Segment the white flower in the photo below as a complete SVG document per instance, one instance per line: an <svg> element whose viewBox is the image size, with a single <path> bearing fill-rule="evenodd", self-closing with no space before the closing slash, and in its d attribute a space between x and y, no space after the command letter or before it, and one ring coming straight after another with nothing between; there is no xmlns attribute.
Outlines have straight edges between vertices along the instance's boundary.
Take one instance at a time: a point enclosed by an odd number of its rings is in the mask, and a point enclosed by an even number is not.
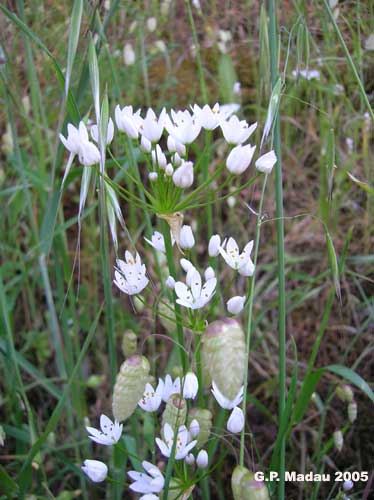
<svg viewBox="0 0 374 500"><path fill-rule="evenodd" d="M352 480L347 480L343 482L343 490L346 492L351 491L349 490L353 489L354 484Z"/></svg>
<svg viewBox="0 0 374 500"><path fill-rule="evenodd" d="M186 456L185 461L188 465L193 465L195 461L195 458L193 454L191 453L190 453Z"/></svg>
<svg viewBox="0 0 374 500"><path fill-rule="evenodd" d="M220 107L217 102L212 109L207 103L201 108L195 104L192 108L196 119L204 129L209 130L213 130L219 125L220 113L219 115Z"/></svg>
<svg viewBox="0 0 374 500"><path fill-rule="evenodd" d="M180 242L179 242L182 249L190 249L194 246L195 242L191 226L187 225L183 225L180 232Z"/></svg>
<svg viewBox="0 0 374 500"><path fill-rule="evenodd" d="M181 390L180 378L178 377L173 381L170 375L168 374L167 374L164 381L161 379L159 379L159 384L161 393L161 397L164 402L168 401L171 395L176 394L180 394Z"/></svg>
<svg viewBox="0 0 374 500"><path fill-rule="evenodd" d="M256 146L252 146L249 144L244 146L240 145L234 147L227 157L226 164L227 169L233 174L238 175L242 174L249 166L251 162Z"/></svg>
<svg viewBox="0 0 374 500"><path fill-rule="evenodd" d="M166 280L165 282L166 286L170 289L174 289L176 281L175 280L172 276L169 276Z"/></svg>
<svg viewBox="0 0 374 500"><path fill-rule="evenodd" d="M186 153L186 148L184 144L180 143L176 140L170 135L169 134L167 141L167 145L169 152L173 153L174 152L183 157Z"/></svg>
<svg viewBox="0 0 374 500"><path fill-rule="evenodd" d="M106 144L108 145L112 142L114 135L114 125L113 121L110 117L109 120L107 128L107 135ZM90 132L93 140L97 143L99 142L99 137L98 128L97 124L95 124L91 126Z"/></svg>
<svg viewBox="0 0 374 500"><path fill-rule="evenodd" d="M208 466L209 459L207 451L202 449L199 452L196 459L196 463L199 468L204 469Z"/></svg>
<svg viewBox="0 0 374 500"><path fill-rule="evenodd" d="M313 69L309 70L304 69L300 70L294 70L292 71L292 75L294 78L298 78L300 76L307 80L311 80L315 79L319 80L320 78L320 71L318 70Z"/></svg>
<svg viewBox="0 0 374 500"><path fill-rule="evenodd" d="M241 144L247 140L257 127L257 122L249 126L245 120L240 121L236 115L230 117L229 121L221 121L220 125L225 139L229 144L234 144L236 145Z"/></svg>
<svg viewBox="0 0 374 500"><path fill-rule="evenodd" d="M144 136L142 136L141 139L140 148L143 152L148 153L150 153L152 148L152 145L150 141Z"/></svg>
<svg viewBox="0 0 374 500"><path fill-rule="evenodd" d="M188 372L182 381L183 393L183 398L186 399L195 399L196 396L198 391L198 380L196 375L192 372Z"/></svg>
<svg viewBox="0 0 374 500"><path fill-rule="evenodd" d="M235 296L228 300L227 304L227 308L230 313L235 315L240 313L243 310L244 304L246 297L244 296Z"/></svg>
<svg viewBox="0 0 374 500"><path fill-rule="evenodd" d="M187 284L178 281L175 285L175 290L177 297L176 303L193 310L204 307L211 299L214 295L217 281L216 278L212 278L205 282L206 283L202 286L201 276L198 271L192 266L187 273L186 280Z"/></svg>
<svg viewBox="0 0 374 500"><path fill-rule="evenodd" d="M214 234L216 235L211 236L210 241L209 239L208 252L210 257L215 257L219 255L219 250L221 243L221 238L218 234Z"/></svg>
<svg viewBox="0 0 374 500"><path fill-rule="evenodd" d="M163 235L159 232L158 231L154 231L150 241L148 238L144 238L144 240L157 250L163 253L165 253L166 252L164 239Z"/></svg>
<svg viewBox="0 0 374 500"><path fill-rule="evenodd" d="M150 172L148 175L148 177L151 182L156 181L158 177L158 173L156 172Z"/></svg>
<svg viewBox="0 0 374 500"><path fill-rule="evenodd" d="M220 118L224 120L228 119L232 114L237 112L240 108L240 105L237 103L227 103L229 104L224 104L220 106Z"/></svg>
<svg viewBox="0 0 374 500"><path fill-rule="evenodd" d="M200 132L201 126L199 122L190 114L188 110L176 112L172 109L171 111L172 120L168 115L166 118L165 123L165 127L170 135L177 141L183 145L192 143L196 139Z"/></svg>
<svg viewBox="0 0 374 500"><path fill-rule="evenodd" d="M149 412L153 412L157 411L162 401L163 383L159 383L155 391L151 385L152 384L146 383L145 390L143 396L138 404L144 411Z"/></svg>
<svg viewBox="0 0 374 500"><path fill-rule="evenodd" d="M157 26L157 19L155 17L151 17L147 19L146 23L148 31L152 32L155 31L155 30Z"/></svg>
<svg viewBox="0 0 374 500"><path fill-rule="evenodd" d="M165 168L167 164L167 159L165 155L162 151L158 143L155 150L152 150L151 156L152 158L152 163L155 167L157 164L160 169L165 169Z"/></svg>
<svg viewBox="0 0 374 500"><path fill-rule="evenodd" d="M96 429L92 427L87 426L86 429L90 435L89 436L90 439L95 442L102 445L112 445L118 442L122 434L123 425L116 420L113 422L106 416L103 413L100 418L100 426L101 430Z"/></svg>
<svg viewBox="0 0 374 500"><path fill-rule="evenodd" d="M81 468L84 473L94 482L101 482L105 480L107 476L108 471L108 467L103 462L96 460L90 460L88 459L84 461L84 465Z"/></svg>
<svg viewBox="0 0 374 500"><path fill-rule="evenodd" d="M69 123L67 127L68 131L68 135L66 139L61 133L60 136L60 140L72 155L78 155L80 163L85 166L91 166L100 162L100 153L97 147L89 141L87 129L83 121L79 123L78 129ZM71 162L66 170L63 181L66 177L70 168ZM73 157L71 159L72 162Z"/></svg>
<svg viewBox="0 0 374 500"><path fill-rule="evenodd" d="M224 409L226 409L231 410L237 406L241 403L243 398L244 386L241 387L238 393L233 400L230 400L223 395L218 388L215 382L213 380L212 385L212 393L219 405Z"/></svg>
<svg viewBox="0 0 374 500"><path fill-rule="evenodd" d="M126 66L130 66L134 64L136 57L134 50L131 44L130 43L126 43L124 47L123 52L124 62Z"/></svg>
<svg viewBox="0 0 374 500"><path fill-rule="evenodd" d="M193 438L197 437L200 432L200 425L197 419L193 419L190 424L189 429L190 434L192 438Z"/></svg>
<svg viewBox="0 0 374 500"><path fill-rule="evenodd" d="M271 151L267 153L258 158L256 162L255 163L256 169L266 174L270 174L277 160L277 158L274 151Z"/></svg>
<svg viewBox="0 0 374 500"><path fill-rule="evenodd" d="M114 284L123 292L129 295L139 294L147 285L149 281L146 275L146 270L145 265L141 263L140 255L136 253L135 261L130 251L125 251L125 261L117 259L117 263L118 269L115 270L115 277Z"/></svg>
<svg viewBox="0 0 374 500"><path fill-rule="evenodd" d="M190 187L193 183L194 178L193 163L189 161L186 161L180 166L176 169L173 175L173 181L176 186L184 189Z"/></svg>
<svg viewBox="0 0 374 500"><path fill-rule="evenodd" d="M236 406L233 410L227 422L227 429L229 432L236 433L240 433L244 427L244 422L245 424L243 412L240 408Z"/></svg>
<svg viewBox="0 0 374 500"><path fill-rule="evenodd" d="M219 251L221 255L229 266L235 270L239 270L248 263L248 261L252 262L250 258L250 254L252 250L253 246L253 241L251 241L244 246L243 252L239 255L239 249L237 243L231 236L226 245L226 250L223 248L225 243L219 247Z"/></svg>
<svg viewBox="0 0 374 500"><path fill-rule="evenodd" d="M134 481L129 487L132 491L139 493L143 493L147 494L152 493L159 493L164 486L164 478L161 472L158 467L147 461L143 461L142 466L146 473L142 473L135 471L129 471L128 474L130 478Z"/></svg>
<svg viewBox="0 0 374 500"><path fill-rule="evenodd" d="M159 500L159 496L155 495L151 493L150 494L146 494L141 496L139 499L140 500Z"/></svg>
<svg viewBox="0 0 374 500"><path fill-rule="evenodd" d="M140 110L134 113L132 106L125 106L122 110L118 104L115 109L115 119L118 129L126 133L130 139L137 139L139 134L139 129L142 123L142 119L140 115Z"/></svg>
<svg viewBox="0 0 374 500"><path fill-rule="evenodd" d="M180 426L176 437L175 460L181 460L185 458L191 450L196 445L197 441L195 440L188 443L188 429L184 426ZM159 438L156 438L156 442L161 452L165 457L169 458L172 450L175 437L174 436L174 432L171 426L166 422L163 428L164 441Z"/></svg>
<svg viewBox="0 0 374 500"><path fill-rule="evenodd" d="M143 121L141 129L141 133L152 143L157 143L160 139L162 135L164 128L166 113L165 107L163 108L158 119L156 115L153 110L149 108Z"/></svg>
<svg viewBox="0 0 374 500"><path fill-rule="evenodd" d="M215 273L214 269L210 266L205 270L204 274L205 280L208 281L210 279L215 277Z"/></svg>
<svg viewBox="0 0 374 500"><path fill-rule="evenodd" d="M252 276L254 273L255 268L254 264L250 258L249 258L245 264L241 267L239 269L239 274L246 277Z"/></svg>

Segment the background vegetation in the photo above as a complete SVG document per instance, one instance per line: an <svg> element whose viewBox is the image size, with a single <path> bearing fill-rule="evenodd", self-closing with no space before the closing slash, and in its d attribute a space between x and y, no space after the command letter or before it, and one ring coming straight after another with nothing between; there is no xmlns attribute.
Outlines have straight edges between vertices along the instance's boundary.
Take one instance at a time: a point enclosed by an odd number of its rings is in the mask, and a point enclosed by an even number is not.
<svg viewBox="0 0 374 500"><path fill-rule="evenodd" d="M84 418L96 419L101 412L110 414L112 383L108 352L108 337L113 343L118 364L122 362L121 342L124 330L132 328L138 336L138 343L161 367L167 361L170 344L158 339L153 352L146 340L151 333L166 333L158 318L146 309L136 312L127 299L113 291L112 322L98 313L104 300L98 206L96 192L90 192L82 223L80 248L78 253L77 213L81 167L73 167L60 201L60 187L66 156L57 133L89 111L93 115L88 66L88 46L91 34L96 42L101 82L107 87L111 112L117 103L158 109L207 102L241 102L243 118L264 124L271 91L266 5L258 1L201 1L201 9L192 6L198 44L196 45L184 1L126 1L84 2L81 23L75 24L78 2L16 1L3 5L0 21L1 244L0 291L1 329L0 341L1 387L0 410L4 441L1 457L0 482L4 495L18 496L17 488L23 485L32 498L104 498L103 487L89 485L80 471L81 460L92 454L84 428ZM373 387L374 377L374 223L373 126L366 101L323 1L283 1L278 13L280 32L280 69L283 83L280 113L284 184L286 306L287 310L287 380L290 384L295 363L292 342L296 342L299 374L305 374L317 337L322 339L315 366L346 365ZM353 425L347 425L346 405L335 396L335 388L342 379L331 372L321 378L306 412L287 438L287 470L369 470L370 480L356 487L351 497L369 499L373 488L373 403L366 393L354 388L359 414ZM250 362L248 415L253 437L247 448L247 466L269 465L277 430L278 337L277 332L277 269L274 184L271 177L265 202L254 307L254 333ZM370 102L374 92L374 7L372 1L344 1L332 6L336 22ZM245 202L256 210L261 190L257 184L213 212L213 226L218 233L255 235L255 216L251 227ZM288 484L286 498L335 498L337 485ZM230 498L228 483L232 468L229 462L211 478L214 498ZM144 228L144 222L134 208L123 204L122 209L135 242ZM332 250L324 228L328 228L341 268L339 301L331 274ZM144 430L129 422L127 445L135 449ZM345 428L343 451L334 450L332 433ZM195 211L198 234L206 234L204 212ZM135 57L132 65L124 64L124 46L131 43ZM309 79L293 74L294 69L319 71L319 78ZM69 32L80 33L76 53L69 43ZM64 74L70 82L70 98L64 98ZM126 456L117 460L119 475L124 474ZM108 498L121 498L121 488L111 488ZM126 248L126 234L119 234L119 250ZM233 86L239 80L241 93L234 93ZM154 30L148 19L154 17L157 22ZM203 71L199 74L199 55Z"/></svg>

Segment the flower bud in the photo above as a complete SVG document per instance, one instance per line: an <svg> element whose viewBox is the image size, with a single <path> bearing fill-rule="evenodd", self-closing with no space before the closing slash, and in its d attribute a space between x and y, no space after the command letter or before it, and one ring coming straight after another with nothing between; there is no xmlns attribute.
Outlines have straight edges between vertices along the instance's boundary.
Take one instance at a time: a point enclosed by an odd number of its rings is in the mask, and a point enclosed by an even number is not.
<svg viewBox="0 0 374 500"><path fill-rule="evenodd" d="M178 153L175 153L172 158L172 163L177 167L181 166L183 162L182 159Z"/></svg>
<svg viewBox="0 0 374 500"><path fill-rule="evenodd" d="M339 398L341 401L350 403L353 402L354 398L354 394L352 388L348 385L341 385L343 386L338 386L336 389L336 393Z"/></svg>
<svg viewBox="0 0 374 500"><path fill-rule="evenodd" d="M176 169L173 175L173 181L176 186L184 189L190 187L193 183L194 178L193 163L191 162L185 162Z"/></svg>
<svg viewBox="0 0 374 500"><path fill-rule="evenodd" d="M190 486L186 488L186 487L181 480L175 478L171 478L169 485L169 490L167 498L169 500L186 500L191 498L191 494L196 485Z"/></svg>
<svg viewBox="0 0 374 500"><path fill-rule="evenodd" d="M274 152L275 151L271 151L267 153L258 158L256 162L255 161L255 166L257 170L266 174L270 174L277 160L277 158Z"/></svg>
<svg viewBox="0 0 374 500"><path fill-rule="evenodd" d="M162 302L160 301L158 306L159 318L161 323L167 332L171 335L176 329L176 319L175 314L174 307L172 303L165 298Z"/></svg>
<svg viewBox="0 0 374 500"><path fill-rule="evenodd" d="M343 489L346 493L347 492L353 489L354 484L352 480L348 480L343 482Z"/></svg>
<svg viewBox="0 0 374 500"><path fill-rule="evenodd" d="M148 360L143 356L133 355L126 360L121 366L118 374L116 380L113 393L113 401L112 406L113 414L116 420L122 421L131 416L137 406L138 402L143 396L145 386L148 381L148 378L150 367Z"/></svg>
<svg viewBox="0 0 374 500"><path fill-rule="evenodd" d="M199 452L196 459L196 463L199 468L204 469L208 466L209 459L207 451L202 449Z"/></svg>
<svg viewBox="0 0 374 500"><path fill-rule="evenodd" d="M357 418L357 404L354 400L353 402L349 403L348 408L348 416L350 423L353 423Z"/></svg>
<svg viewBox="0 0 374 500"><path fill-rule="evenodd" d="M221 244L221 239L219 235L217 234L215 235L214 235L210 238L208 248L208 252L210 257L215 257L219 255L219 248Z"/></svg>
<svg viewBox="0 0 374 500"><path fill-rule="evenodd" d="M168 288L170 289L174 289L175 285L175 280L172 276L168 276L168 278L167 278L165 283Z"/></svg>
<svg viewBox="0 0 374 500"><path fill-rule="evenodd" d="M165 155L161 149L161 148L158 143L156 146L156 150L151 151L152 163L155 167L158 163L159 169L164 170L165 169L167 164L167 160Z"/></svg>
<svg viewBox="0 0 374 500"><path fill-rule="evenodd" d="M344 442L342 430L338 430L333 433L333 439L335 447L339 452L342 450Z"/></svg>
<svg viewBox="0 0 374 500"><path fill-rule="evenodd" d="M185 400L178 394L172 394L168 400L164 411L162 415L162 430L166 422L174 429L177 429L181 426L185 424L187 413L187 405Z"/></svg>
<svg viewBox="0 0 374 500"><path fill-rule="evenodd" d="M157 19L154 17L149 17L146 22L147 28L149 32L154 32L156 30L157 24Z"/></svg>
<svg viewBox="0 0 374 500"><path fill-rule="evenodd" d="M188 465L193 465L195 461L195 458L193 454L191 453L190 453L186 456L185 461Z"/></svg>
<svg viewBox="0 0 374 500"><path fill-rule="evenodd" d="M152 148L151 142L144 136L141 137L140 148L141 150L146 153L150 153Z"/></svg>
<svg viewBox="0 0 374 500"><path fill-rule="evenodd" d="M200 426L199 422L195 419L193 419L190 424L189 427L189 431L192 438L193 438L197 437L200 432Z"/></svg>
<svg viewBox="0 0 374 500"><path fill-rule="evenodd" d="M157 172L150 172L148 175L149 180L152 182L157 180L158 176Z"/></svg>
<svg viewBox="0 0 374 500"><path fill-rule="evenodd" d="M236 433L240 433L244 427L245 421L244 417L243 412L240 407L235 407L232 411L227 423L227 429L229 432Z"/></svg>
<svg viewBox="0 0 374 500"><path fill-rule="evenodd" d="M195 242L194 237L191 226L187 225L183 225L180 232L180 247L183 249L190 249L194 246Z"/></svg>
<svg viewBox="0 0 374 500"><path fill-rule="evenodd" d="M198 380L196 375L192 372L188 372L184 378L182 382L183 392L183 397L186 399L195 399L196 396L198 391Z"/></svg>
<svg viewBox="0 0 374 500"><path fill-rule="evenodd" d="M200 408L191 408L188 414L187 420L188 428L193 428L193 421L196 420L199 426L199 432L197 436L194 437L197 439L196 449L201 449L207 442L209 438L212 426L212 414L209 410Z"/></svg>
<svg viewBox="0 0 374 500"><path fill-rule="evenodd" d="M245 371L247 362L245 352L245 336L240 324L236 319L230 318L226 318L211 323L207 328L205 333L202 338L203 344L204 360L207 364L207 368L211 377L215 382L221 393L230 400L233 400L243 385Z"/></svg>
<svg viewBox="0 0 374 500"><path fill-rule="evenodd" d="M215 273L213 268L210 266L205 270L204 277L205 275L205 280L208 281L210 279L215 277Z"/></svg>
<svg viewBox="0 0 374 500"><path fill-rule="evenodd" d="M131 330L126 330L123 336L122 343L122 351L126 359L127 358L131 356L136 353L137 347L137 337L135 333Z"/></svg>
<svg viewBox="0 0 374 500"><path fill-rule="evenodd" d="M235 315L240 313L243 310L244 304L246 297L244 296L234 296L227 302L227 306L228 312Z"/></svg>
<svg viewBox="0 0 374 500"><path fill-rule="evenodd" d="M108 471L108 467L103 462L96 460L84 460L84 464L81 468L84 473L94 482L101 482L105 480L107 476Z"/></svg>
<svg viewBox="0 0 374 500"><path fill-rule="evenodd" d="M172 176L174 171L173 166L169 163L168 163L165 169L165 174L169 177L171 177Z"/></svg>
<svg viewBox="0 0 374 500"><path fill-rule="evenodd" d="M256 146L252 146L249 144L245 146L239 145L233 148L228 157L226 162L226 166L229 171L233 174L238 175L242 174L249 166L253 156Z"/></svg>
<svg viewBox="0 0 374 500"><path fill-rule="evenodd" d="M270 500L269 494L266 485L261 481L256 481L254 478L254 474L246 468L239 465L235 469L232 476L231 481L233 496L234 500Z"/></svg>
<svg viewBox="0 0 374 500"><path fill-rule="evenodd" d="M130 43L126 43L128 44L125 44L123 52L124 62L126 66L130 66L134 64L136 57L135 53L131 44Z"/></svg>

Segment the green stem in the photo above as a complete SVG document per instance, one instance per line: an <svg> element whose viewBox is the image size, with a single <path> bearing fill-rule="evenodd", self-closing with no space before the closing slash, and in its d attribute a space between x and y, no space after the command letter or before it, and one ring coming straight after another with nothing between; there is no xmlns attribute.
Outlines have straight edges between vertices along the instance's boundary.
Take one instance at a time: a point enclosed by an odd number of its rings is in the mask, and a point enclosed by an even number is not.
<svg viewBox="0 0 374 500"><path fill-rule="evenodd" d="M256 235L254 257L253 261L255 267L255 271L251 279L249 295L247 328L246 337L246 352L247 368L244 377L244 392L242 406L245 421L246 419L247 393L247 389L249 374L249 362L250 346L252 327L252 318L254 297L255 281L256 270L260 237L261 225L261 216L263 203L267 180L267 176L266 174L263 183L257 218ZM239 454L240 465L244 466L245 431L245 424L241 433L241 434L240 443L240 456Z"/></svg>
<svg viewBox="0 0 374 500"><path fill-rule="evenodd" d="M277 221L276 225L277 231L277 249L278 271L278 326L279 348L279 401L278 405L279 417L279 422L284 411L286 400L286 358L285 354L286 340L286 315L285 292L285 273L284 248L283 196L282 175L280 127L279 116L276 116L274 123L274 148L277 159L275 170L276 212ZM274 88L278 80L279 75L278 66L278 35L276 9L276 0L269 0L269 39L271 72L272 88ZM279 461L279 465L278 500L284 500L285 496L285 483L284 479L285 465L285 451L286 439L284 435L281 441Z"/></svg>
<svg viewBox="0 0 374 500"><path fill-rule="evenodd" d="M181 319L181 315L180 306L174 300L174 307L175 311L177 332L180 356L183 370L183 373L186 373L187 363L187 357L186 353L184 349L184 336L182 323ZM162 227L165 244L166 253L169 271L170 275L176 278L176 271L173 253L169 226L166 221L162 221Z"/></svg>

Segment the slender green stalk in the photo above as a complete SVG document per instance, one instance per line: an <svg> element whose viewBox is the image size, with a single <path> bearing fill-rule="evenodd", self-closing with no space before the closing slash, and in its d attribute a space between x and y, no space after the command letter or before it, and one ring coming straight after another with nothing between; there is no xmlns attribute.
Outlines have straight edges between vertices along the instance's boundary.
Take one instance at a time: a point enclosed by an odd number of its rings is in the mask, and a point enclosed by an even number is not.
<svg viewBox="0 0 374 500"><path fill-rule="evenodd" d="M255 279L259 245L261 226L262 211L263 203L267 180L267 174L263 181L261 196L259 204L259 208L257 217L256 236L254 256L253 260L255 268L255 272L251 279L249 294L247 327L246 338L246 352L247 368L244 377L244 392L242 406L245 421L246 419L247 393L247 389L249 374L249 369L248 364L250 349L250 345L252 329L252 317L254 297ZM243 466L244 462L245 436L245 424L241 433L240 444L240 456L239 454L240 465Z"/></svg>
<svg viewBox="0 0 374 500"><path fill-rule="evenodd" d="M198 41L196 29L194 21L191 7L190 0L185 0L185 4L192 33L192 36L196 55L196 59L198 71L201 92L204 103L208 103L208 95L207 88L205 80L203 66L201 57L199 41Z"/></svg>
<svg viewBox="0 0 374 500"><path fill-rule="evenodd" d="M349 66L351 70L358 85L360 92L367 109L370 115L372 121L374 121L374 112L370 103L363 84L360 77L343 37L341 32L337 24L336 20L327 0L322 0L324 4L327 13L336 33L347 60Z"/></svg>
<svg viewBox="0 0 374 500"><path fill-rule="evenodd" d="M180 305L174 302L176 321L177 332L179 348L180 355L183 371L183 373L186 373L187 363L187 355L184 349L184 336L182 323L181 316ZM176 277L176 271L173 253L169 226L166 221L161 221L163 222L162 226L166 252L167 259L169 270L171 276Z"/></svg>
<svg viewBox="0 0 374 500"><path fill-rule="evenodd" d="M278 408L280 421L285 408L286 400L286 357L285 353L286 343L286 315L285 292L285 272L284 249L283 195L282 176L281 146L279 115L275 117L273 134L275 155L277 156L277 162L275 168L276 213L277 241L278 277L278 331L279 353L279 397ZM272 89L276 85L279 77L278 64L278 32L277 25L276 4L276 0L269 0L269 40L271 71ZM280 447L279 466L278 499L283 500L285 497L285 483L284 479L285 465L285 450L286 440L283 436Z"/></svg>

